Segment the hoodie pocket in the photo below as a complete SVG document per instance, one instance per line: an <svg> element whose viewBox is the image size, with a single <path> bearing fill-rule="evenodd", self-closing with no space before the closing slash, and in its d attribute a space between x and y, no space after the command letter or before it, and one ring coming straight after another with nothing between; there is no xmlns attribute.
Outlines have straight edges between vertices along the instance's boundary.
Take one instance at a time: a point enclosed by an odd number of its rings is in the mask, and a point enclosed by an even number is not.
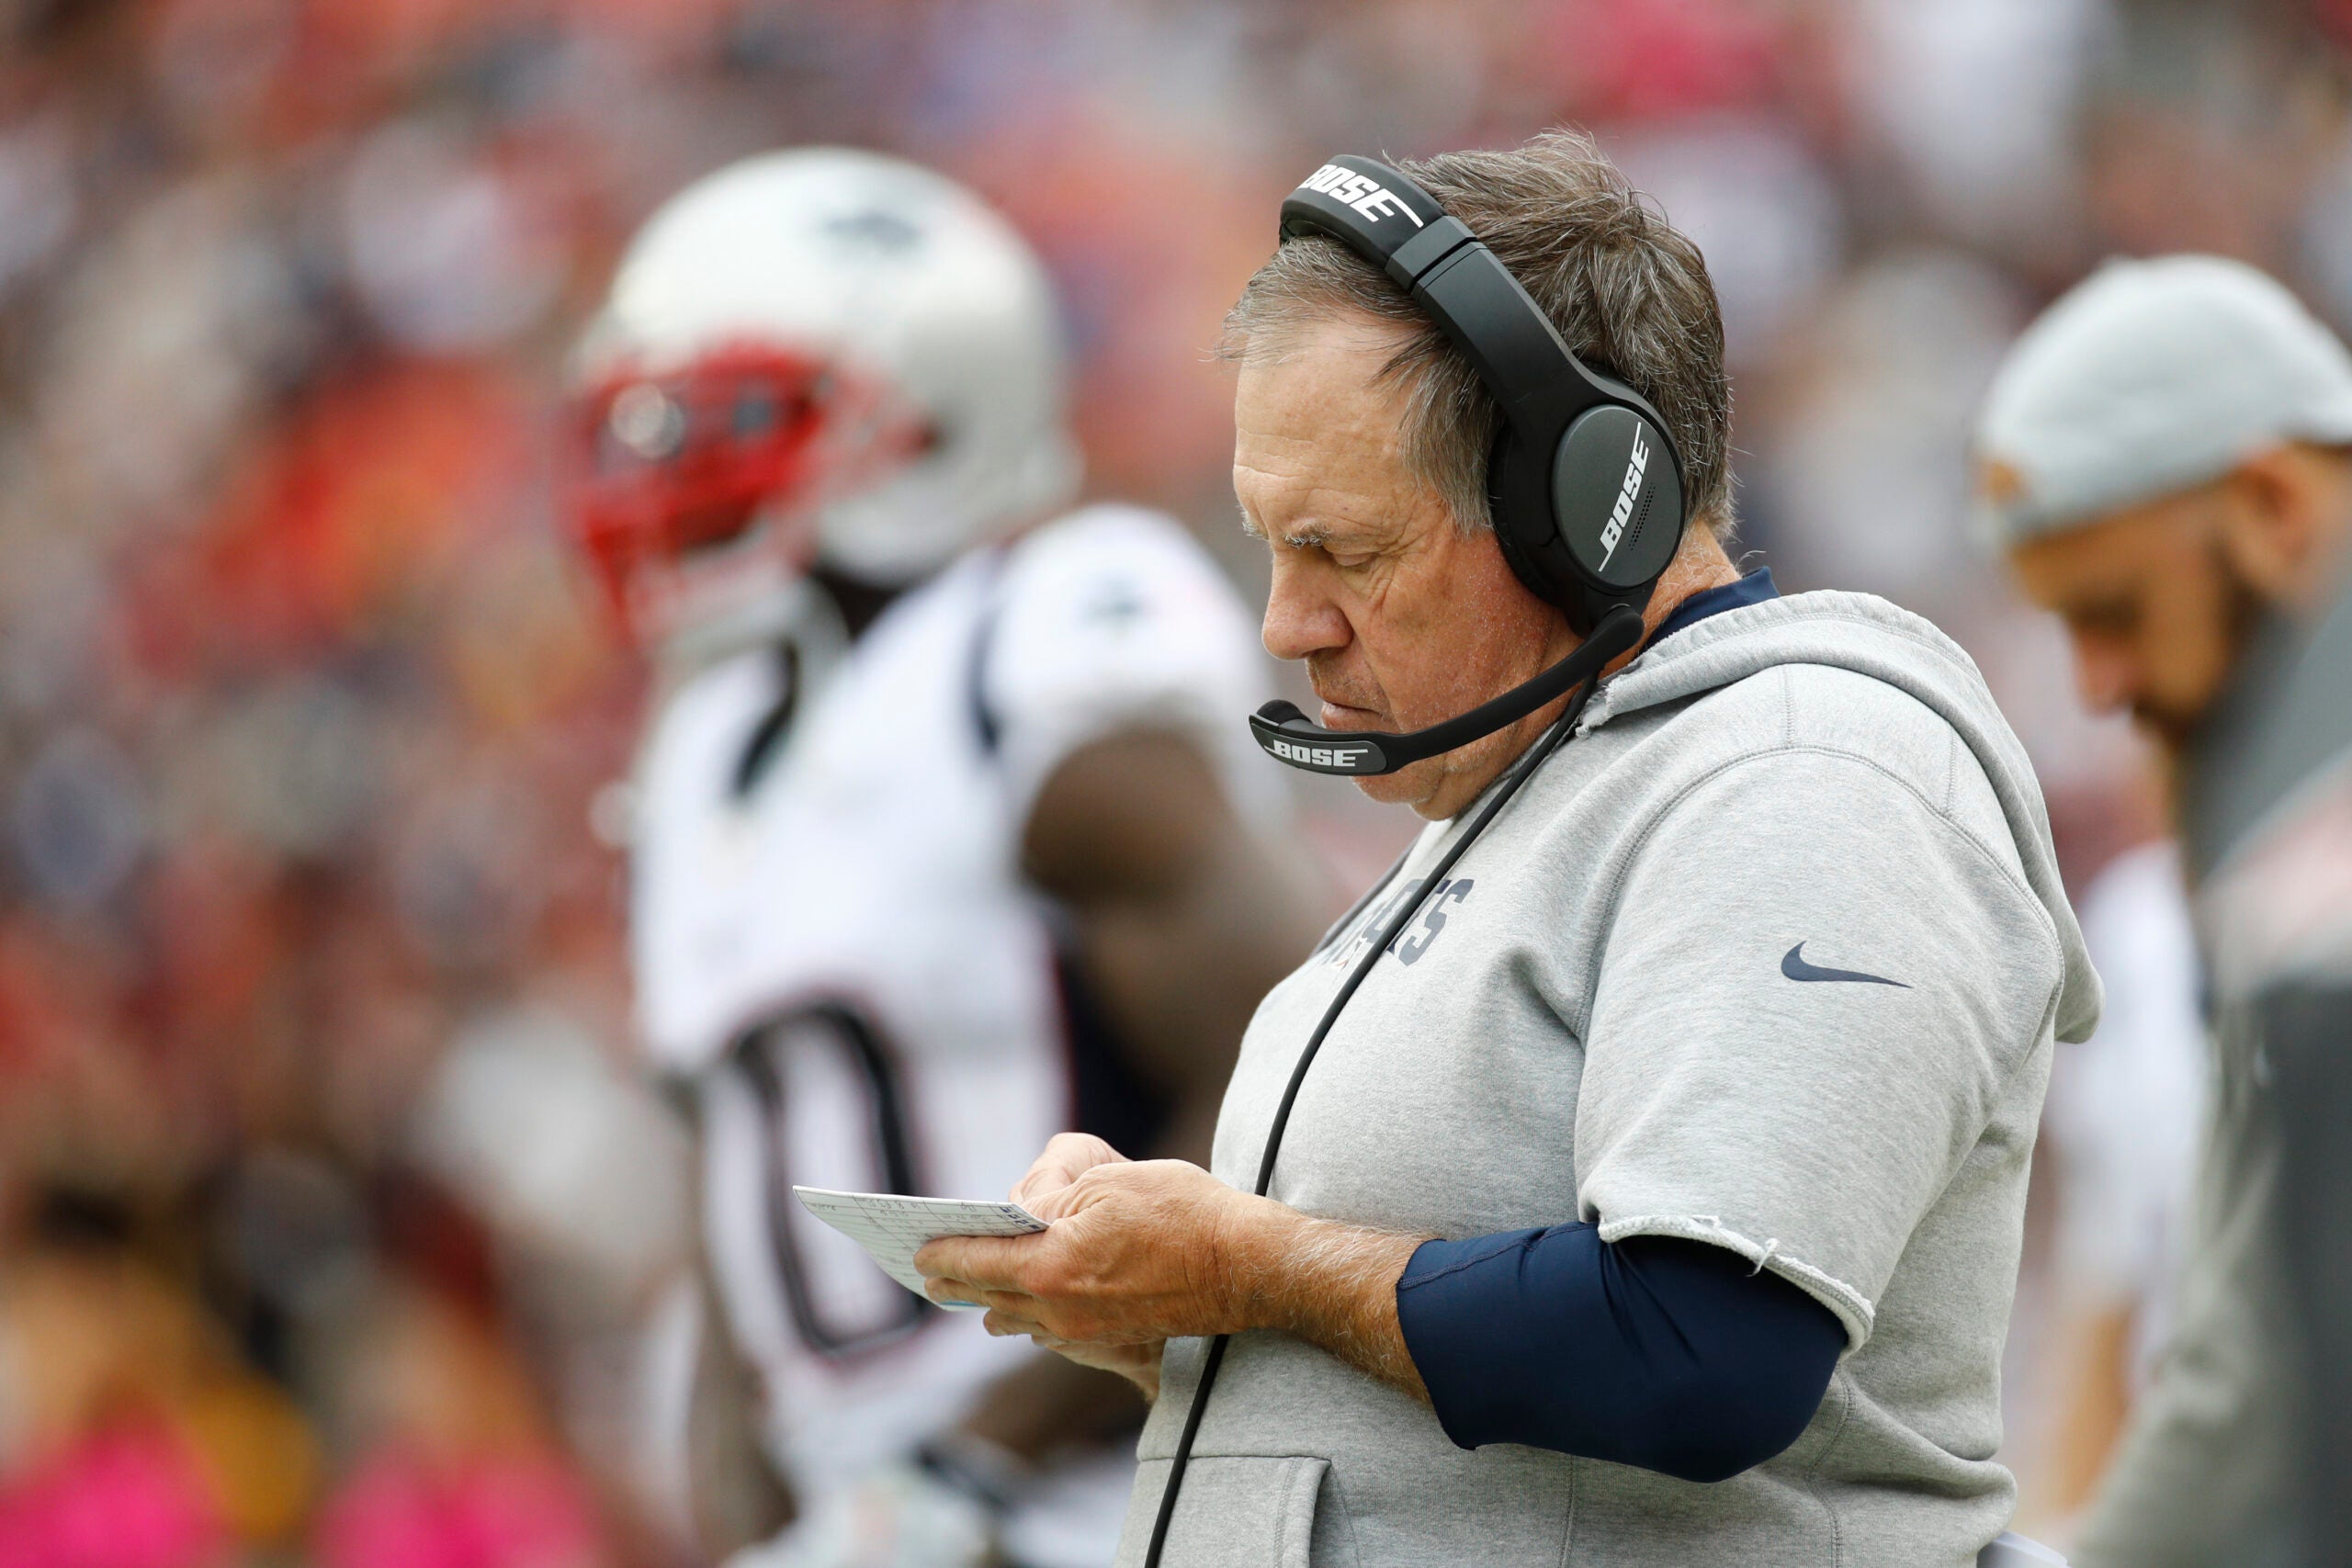
<svg viewBox="0 0 2352 1568"><path fill-rule="evenodd" d="M1356 1559L1346 1520L1335 1517L1321 1519L1322 1549L1317 1552L1318 1514L1329 1468L1327 1459L1307 1456L1196 1457L1188 1464L1160 1568L1353 1568ZM1141 1568L1170 1466L1167 1459L1141 1462L1116 1558L1117 1568Z"/></svg>

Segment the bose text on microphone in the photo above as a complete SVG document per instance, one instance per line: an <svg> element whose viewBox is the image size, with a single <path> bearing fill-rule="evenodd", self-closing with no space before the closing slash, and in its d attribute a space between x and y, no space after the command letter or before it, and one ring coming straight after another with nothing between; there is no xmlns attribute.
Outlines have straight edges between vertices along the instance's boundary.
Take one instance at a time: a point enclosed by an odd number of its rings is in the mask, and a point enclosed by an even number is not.
<svg viewBox="0 0 2352 1568"><path fill-rule="evenodd" d="M1595 677L1613 660L1636 645L1644 630L1641 614L1625 605L1611 610L1577 649L1525 682L1452 719L1408 733L1337 730L1313 724L1295 704L1283 699L1268 703L1249 719L1254 739L1274 759L1306 771L1353 777L1391 773L1415 761L1458 748L1521 719Z"/></svg>

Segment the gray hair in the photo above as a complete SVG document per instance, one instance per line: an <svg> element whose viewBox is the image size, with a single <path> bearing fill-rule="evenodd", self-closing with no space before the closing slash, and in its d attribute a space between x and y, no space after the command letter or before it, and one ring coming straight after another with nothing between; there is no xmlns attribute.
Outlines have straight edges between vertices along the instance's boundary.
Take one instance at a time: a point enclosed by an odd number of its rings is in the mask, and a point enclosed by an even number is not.
<svg viewBox="0 0 2352 1568"><path fill-rule="evenodd" d="M1692 516L1723 539L1731 533L1730 405L1719 305L1701 252L1632 186L1583 131L1547 131L1515 150L1453 152L1395 164L1486 243L1589 367L1627 383L1658 411L1680 453ZM1250 280L1226 319L1220 357L1246 363L1278 358L1305 331L1347 310L1407 329L1403 341L1378 374L1408 389L1402 447L1408 468L1437 489L1465 528L1491 525L1484 477L1502 414L1466 359L1390 279L1334 240L1306 236L1283 243Z"/></svg>

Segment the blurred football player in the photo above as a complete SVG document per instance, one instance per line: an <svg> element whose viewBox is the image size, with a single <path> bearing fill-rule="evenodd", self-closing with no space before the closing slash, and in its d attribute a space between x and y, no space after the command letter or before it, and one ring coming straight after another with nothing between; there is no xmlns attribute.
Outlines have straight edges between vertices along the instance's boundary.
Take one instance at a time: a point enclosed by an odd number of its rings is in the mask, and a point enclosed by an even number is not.
<svg viewBox="0 0 2352 1568"><path fill-rule="evenodd" d="M1306 883L1272 840L1282 807L1239 723L1262 682L1251 622L1210 561L1172 520L1128 506L1070 506L1080 465L1065 424L1065 357L1047 278L1015 231L966 190L926 170L861 151L800 150L747 159L675 196L637 236L576 358L574 526L627 624L655 659L657 693L633 790L631 920L641 1032L657 1068L686 1089L703 1145L705 1249L732 1344L757 1374L759 1435L797 1507L784 1532L743 1556L762 1565L1107 1562L1130 1479L1134 1404L1118 1379L1069 1365L908 1293L790 1198L791 1185L989 1198L1006 1193L1047 1136L1071 1126L1202 1159L1238 1037L1259 998L1312 941Z"/></svg>

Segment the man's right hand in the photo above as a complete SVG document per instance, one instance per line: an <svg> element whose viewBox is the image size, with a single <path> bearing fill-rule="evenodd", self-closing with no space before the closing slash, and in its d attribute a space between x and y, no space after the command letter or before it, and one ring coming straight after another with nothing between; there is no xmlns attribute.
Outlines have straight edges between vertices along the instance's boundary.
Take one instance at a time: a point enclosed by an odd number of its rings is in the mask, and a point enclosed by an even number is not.
<svg viewBox="0 0 2352 1568"><path fill-rule="evenodd" d="M1048 1222L1062 1216L1059 1196L1087 1170L1106 1164L1127 1163L1127 1158L1097 1135L1080 1133L1063 1133L1054 1136L1023 1179L1011 1190L1010 1200Z"/></svg>
<svg viewBox="0 0 2352 1568"><path fill-rule="evenodd" d="M1063 1217L1063 1195L1084 1171L1098 1166L1129 1161L1103 1139L1090 1134L1066 1133L1055 1135L1011 1194L1011 1200L1048 1222ZM1077 1363L1118 1374L1136 1385L1148 1401L1157 1401L1164 1339L1128 1345L1079 1344L1032 1335L1034 1342Z"/></svg>

